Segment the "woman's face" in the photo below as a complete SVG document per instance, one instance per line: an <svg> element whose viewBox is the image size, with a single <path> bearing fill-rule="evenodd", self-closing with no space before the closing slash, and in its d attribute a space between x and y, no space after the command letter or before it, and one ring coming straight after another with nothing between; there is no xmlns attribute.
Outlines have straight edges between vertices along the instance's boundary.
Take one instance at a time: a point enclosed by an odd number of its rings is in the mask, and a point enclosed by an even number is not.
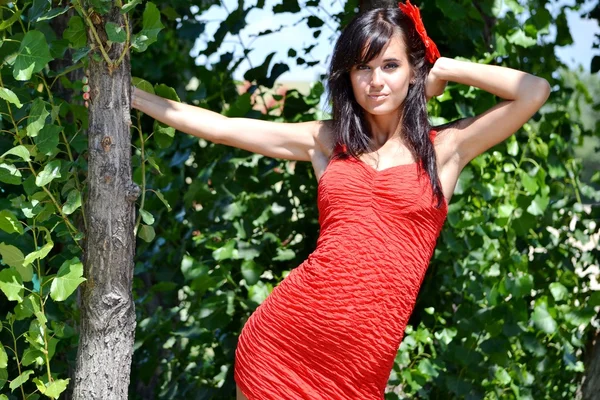
<svg viewBox="0 0 600 400"><path fill-rule="evenodd" d="M350 78L355 98L359 105L370 114L383 115L397 112L407 95L409 84L412 78L412 69L409 63L405 46L403 41L398 35L394 35L378 56L366 64L358 64L352 67L350 74Z"/></svg>

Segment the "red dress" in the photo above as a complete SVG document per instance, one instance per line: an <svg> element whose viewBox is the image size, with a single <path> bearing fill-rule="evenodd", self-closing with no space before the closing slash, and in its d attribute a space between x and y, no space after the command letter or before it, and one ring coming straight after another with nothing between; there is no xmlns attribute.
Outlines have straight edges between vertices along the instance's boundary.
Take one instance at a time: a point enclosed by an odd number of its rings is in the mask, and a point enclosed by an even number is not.
<svg viewBox="0 0 600 400"><path fill-rule="evenodd" d="M406 326L447 213L447 203L437 208L428 177L415 163L395 166L379 171L364 163L351 157L345 160L332 159L318 182L318 200L320 231L316 249L280 283L250 317L241 332L235 355L234 380L249 400L381 400Z"/></svg>

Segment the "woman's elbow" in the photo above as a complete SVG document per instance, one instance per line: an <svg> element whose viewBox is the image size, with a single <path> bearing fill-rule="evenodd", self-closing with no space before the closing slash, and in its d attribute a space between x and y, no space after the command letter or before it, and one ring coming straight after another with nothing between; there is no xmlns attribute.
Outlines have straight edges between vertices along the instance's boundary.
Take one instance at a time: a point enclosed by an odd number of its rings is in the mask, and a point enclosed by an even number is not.
<svg viewBox="0 0 600 400"><path fill-rule="evenodd" d="M535 77L534 87L531 88L530 95L533 96L535 103L539 103L540 108L547 100L551 92L551 87L549 83L545 78Z"/></svg>

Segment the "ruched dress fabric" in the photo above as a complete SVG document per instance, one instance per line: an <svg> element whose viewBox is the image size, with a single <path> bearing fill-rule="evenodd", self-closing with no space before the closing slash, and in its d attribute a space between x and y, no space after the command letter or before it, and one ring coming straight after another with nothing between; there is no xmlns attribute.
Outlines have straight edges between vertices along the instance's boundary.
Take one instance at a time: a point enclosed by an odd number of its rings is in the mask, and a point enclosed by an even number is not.
<svg viewBox="0 0 600 400"><path fill-rule="evenodd" d="M302 264L292 270L252 314L242 329L235 354L234 379L248 400L381 400L406 326L447 214L446 201L437 209L428 176L416 163L399 165L378 171L362 161L350 157L346 159L332 159L318 182L318 201L320 232L316 248Z"/></svg>

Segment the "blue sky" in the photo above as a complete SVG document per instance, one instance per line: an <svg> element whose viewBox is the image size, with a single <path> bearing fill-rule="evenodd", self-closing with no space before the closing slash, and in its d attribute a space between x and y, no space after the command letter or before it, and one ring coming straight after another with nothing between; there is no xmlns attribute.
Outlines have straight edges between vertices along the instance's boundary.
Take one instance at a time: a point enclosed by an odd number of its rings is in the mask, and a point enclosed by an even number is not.
<svg viewBox="0 0 600 400"><path fill-rule="evenodd" d="M316 46L305 60L312 61L320 60L319 64L313 67L297 66L286 56L289 48L297 49L299 55L303 54L302 48L306 47L315 42L309 29L304 21L294 26L302 17L312 15L307 9L298 14L287 13L274 15L271 11L274 5L281 3L281 0L266 0L265 10L253 9L247 17L248 26L241 32L239 37L228 34L218 54L233 51L237 56L242 56L242 47L239 43L240 38L246 47L255 49L248 55L253 67L260 65L268 54L276 52L272 64L276 62L287 62L291 70L280 76L279 81L317 81L319 74L325 73L336 34L334 30L325 26ZM600 50L592 48L595 33L600 33L600 28L595 21L585 20L579 17L580 12L568 11L567 17L574 43L570 46L556 49L557 55L568 65L573 68L582 65L585 71L589 71L591 60L594 55L600 55ZM208 38L212 36L226 16L237 7L237 0L222 0L223 6L213 6L201 16L202 20L208 21L205 32L198 40L191 54L196 57L200 49L205 49ZM322 3L328 14L340 13L343 7L343 0L328 0ZM255 39L250 36L265 30L275 28L281 25L289 25L280 32ZM244 72L251 66L245 60L233 77L242 81ZM312 12L328 23L332 20L322 11L311 8ZM206 56L199 56L196 61L201 64L206 62ZM584 9L590 11L594 2L589 0ZM214 54L209 61L214 62L219 58ZM566 0L560 3L571 4L575 2ZM558 8L549 10L554 15Z"/></svg>

